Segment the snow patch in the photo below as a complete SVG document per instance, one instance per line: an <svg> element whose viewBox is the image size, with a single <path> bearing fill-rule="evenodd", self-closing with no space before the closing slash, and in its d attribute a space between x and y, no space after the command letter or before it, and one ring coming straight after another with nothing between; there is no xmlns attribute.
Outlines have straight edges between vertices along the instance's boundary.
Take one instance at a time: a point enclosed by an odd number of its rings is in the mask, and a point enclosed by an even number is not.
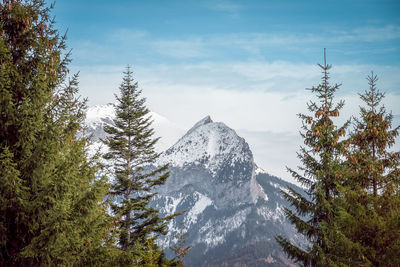
<svg viewBox="0 0 400 267"><path fill-rule="evenodd" d="M193 195L195 199L197 199L195 204L194 205L187 214L187 215L185 219L186 225L188 226L197 222L198 215L202 213L207 207L213 204L213 201L208 197L196 191Z"/></svg>
<svg viewBox="0 0 400 267"><path fill-rule="evenodd" d="M182 200L183 198L181 193L180 196L176 198L170 196L166 196L165 199L165 204L166 204L164 208L163 209L163 213L168 214L173 214L176 210L177 207Z"/></svg>
<svg viewBox="0 0 400 267"><path fill-rule="evenodd" d="M265 206L259 207L257 209L257 214L261 216L266 220L270 220L277 221L277 220L281 221L285 217L283 208L282 208L279 204L275 210L272 210Z"/></svg>
<svg viewBox="0 0 400 267"><path fill-rule="evenodd" d="M252 208L248 207L242 210L241 210L234 215L230 217L226 217L221 220L216 221L212 222L209 220L201 229L200 227L199 233L202 234L201 241L202 242L207 244L207 249L211 248L223 243L227 234L233 231L241 226L245 222L247 217L251 213L251 209ZM240 233L243 235L246 233Z"/></svg>
<svg viewBox="0 0 400 267"><path fill-rule="evenodd" d="M95 123L101 123L104 119L109 118L114 118L115 116L115 111L114 104L110 103L109 104L103 105L96 105L92 107L88 108L87 112L86 113L86 125L89 125Z"/></svg>
<svg viewBox="0 0 400 267"><path fill-rule="evenodd" d="M269 182L271 186L272 186L281 190L284 192L288 193L289 191L287 188L282 186L277 183Z"/></svg>
<svg viewBox="0 0 400 267"><path fill-rule="evenodd" d="M256 165L254 165L251 179L250 184L250 191L252 198L252 200L254 204L256 203L258 198L261 198L265 200L266 201L268 201L268 197L266 193L264 191L261 185L257 182L256 178L257 170L258 169Z"/></svg>
<svg viewBox="0 0 400 267"><path fill-rule="evenodd" d="M198 122L190 129L189 130L187 133L188 134L192 132L197 129L197 128L201 126L209 123L213 123L213 121L209 115L207 116Z"/></svg>

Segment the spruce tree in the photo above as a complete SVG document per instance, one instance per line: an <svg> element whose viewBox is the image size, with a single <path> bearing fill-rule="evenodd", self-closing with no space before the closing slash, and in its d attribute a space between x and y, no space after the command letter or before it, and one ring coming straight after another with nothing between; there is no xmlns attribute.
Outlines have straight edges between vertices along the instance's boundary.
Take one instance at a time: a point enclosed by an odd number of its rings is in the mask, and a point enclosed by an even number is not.
<svg viewBox="0 0 400 267"><path fill-rule="evenodd" d="M385 95L376 89L377 76L372 73L367 78L370 87L360 97L366 106L360 108L360 119L355 119L354 127L349 142L350 147L346 156L348 169L345 181L344 202L346 206L347 218L343 227L347 236L355 242L359 243L362 249L365 266L400 266L400 170L400 152L389 151L398 135L399 126L392 130L392 115L387 113L381 102Z"/></svg>
<svg viewBox="0 0 400 267"><path fill-rule="evenodd" d="M171 249L175 254L174 260L176 260L176 266L180 267L184 267L184 259L187 254L191 248L191 246L186 246L185 244L185 240L188 234L183 232L183 221L181 221L180 224L180 230L179 234L176 234L175 237L177 239L177 243L171 247Z"/></svg>
<svg viewBox="0 0 400 267"><path fill-rule="evenodd" d="M303 248L291 243L288 239L281 236L275 238L290 258L307 266L345 266L349 263L347 253L357 253L357 247L341 233L337 222L342 208L336 204L340 194L341 178L343 177L344 167L341 159L344 152L344 143L341 139L344 135L349 122L339 127L335 125L333 119L339 116L339 112L344 105L344 101L334 102L334 95L341 85L329 85L329 72L331 66L326 64L326 59L324 65L319 65L323 74L321 84L308 90L316 95L318 102L310 101L307 106L311 114L298 114L303 123L301 135L304 140L305 146L300 148L298 156L302 163L298 172L288 167L288 170L296 180L304 186L307 197L291 188L287 192L281 191L284 197L294 209L285 208L286 217L309 242L307 247Z"/></svg>
<svg viewBox="0 0 400 267"><path fill-rule="evenodd" d="M107 250L109 221L103 199L108 189L104 179L95 179L96 166L86 155L86 139L77 137L82 128L86 104L77 97L78 85L76 76L68 77L69 54L65 54L65 37L60 37L50 16L51 7L47 7L43 0L10 1L3 0L0 7L0 197L0 266L94 265L105 261L108 257Z"/></svg>
<svg viewBox="0 0 400 267"><path fill-rule="evenodd" d="M160 217L157 210L149 206L150 199L156 194L155 190L157 186L164 184L169 175L167 164L156 169L151 168L150 164L154 163L160 154L155 152L155 145L159 138L153 138L154 131L151 127L152 120L148 109L145 105L145 98L141 98L141 90L133 79L131 70L128 66L120 86L120 96L116 95L117 102L116 109L116 117L113 121L115 126L107 126L103 129L109 135L102 141L109 147L109 152L104 155L105 159L110 160L114 179L114 183L110 193L116 200L112 206L112 211L118 222L117 227L120 233L119 246L123 251L134 252L137 242L151 244L151 253L145 252L146 258L150 255L156 255L156 244L148 239L155 239L158 234L167 234L166 222L174 216Z"/></svg>

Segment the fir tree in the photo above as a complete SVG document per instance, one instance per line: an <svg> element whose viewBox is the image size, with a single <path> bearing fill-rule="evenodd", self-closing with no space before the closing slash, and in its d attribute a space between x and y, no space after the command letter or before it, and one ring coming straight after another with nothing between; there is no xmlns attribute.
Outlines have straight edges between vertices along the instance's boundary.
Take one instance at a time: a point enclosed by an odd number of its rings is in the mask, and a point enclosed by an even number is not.
<svg viewBox="0 0 400 267"><path fill-rule="evenodd" d="M322 83L309 90L317 96L318 102L309 101L308 109L312 115L299 114L303 124L301 136L304 140L305 147L301 147L298 156L303 166L299 167L300 172L287 168L293 177L305 187L308 199L291 188L286 192L282 192L283 196L295 209L286 208L285 213L290 222L295 225L297 231L306 237L310 245L306 248L298 247L282 236L275 237L289 257L297 262L301 262L305 266L345 266L349 264L347 254L357 252L357 247L341 233L337 223L341 209L336 203L340 193L339 189L344 170L341 158L344 152L344 143L340 138L344 136L349 122L340 127L334 124L333 119L339 116L339 112L344 105L344 101L334 102L334 95L341 85L329 85L329 72L330 67L325 61L324 65L318 65L323 70Z"/></svg>
<svg viewBox="0 0 400 267"><path fill-rule="evenodd" d="M175 257L174 260L176 260L176 266L180 267L184 267L184 259L187 254L191 248L191 246L185 246L185 240L188 234L187 233L183 233L183 222L180 222L180 230L179 234L175 235L176 240L177 238L177 243L173 246L171 248L174 253L175 253Z"/></svg>
<svg viewBox="0 0 400 267"><path fill-rule="evenodd" d="M367 77L370 89L359 95L367 107L360 107L360 119L355 119L354 129L349 140L350 148L346 155L348 171L345 181L345 201L347 217L343 228L347 236L362 247L364 263L365 266L400 266L400 260L398 256L400 254L400 172L399 168L400 152L389 151L398 135L399 126L392 129L392 115L387 113L385 108L380 104L385 95L376 89L377 76L372 73Z"/></svg>
<svg viewBox="0 0 400 267"><path fill-rule="evenodd" d="M95 265L108 259L109 222L103 199L107 191L107 185L103 179L95 179L96 167L93 162L87 160L86 149L87 139L76 137L81 130L85 112L85 104L77 96L77 75L69 79L67 65L70 61L67 53L65 56L65 37L60 37L50 16L51 7L47 7L42 0L11 1L3 0L0 6L0 192L0 266Z"/></svg>
<svg viewBox="0 0 400 267"><path fill-rule="evenodd" d="M144 243L160 234L166 234L166 222L174 216L160 217L157 210L149 206L149 202L155 194L155 187L164 184L169 175L167 164L153 170L150 166L159 156L154 147L159 138L153 138L154 131L151 127L152 122L148 109L145 105L145 98L141 98L141 90L139 90L137 82L134 82L130 68L128 67L120 87L120 95L116 97L117 101L116 110L115 126L107 126L104 130L108 135L103 142L108 146L109 151L104 157L112 162L113 173L115 181L110 194L115 197L116 201L112 206L112 210L118 221L117 227L120 231L119 244L122 251L130 251L138 241ZM152 243L152 255L156 255L156 245Z"/></svg>

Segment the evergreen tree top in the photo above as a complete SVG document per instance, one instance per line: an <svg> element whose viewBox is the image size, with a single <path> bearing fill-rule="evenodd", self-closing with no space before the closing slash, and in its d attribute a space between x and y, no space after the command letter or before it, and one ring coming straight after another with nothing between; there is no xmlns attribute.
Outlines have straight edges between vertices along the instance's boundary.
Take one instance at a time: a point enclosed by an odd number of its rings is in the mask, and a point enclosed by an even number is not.
<svg viewBox="0 0 400 267"><path fill-rule="evenodd" d="M316 86L308 89L313 93L315 93L321 104L321 108L315 103L311 101L308 106L310 111L314 111L321 110L321 112L325 112L332 109L333 106L333 100L335 92L340 88L341 84L330 85L329 81L330 77L329 75L329 71L333 66L326 64L326 52L324 48L324 65L318 64L322 71L322 79L321 77L322 82ZM341 101L333 109L338 110L342 108L345 102Z"/></svg>
<svg viewBox="0 0 400 267"><path fill-rule="evenodd" d="M380 104L381 100L384 98L385 94L380 92L376 87L376 83L378 79L377 75L372 72L371 71L371 76L370 74L367 78L369 89L364 92L363 94L359 94L360 98L369 106L372 112L375 112L376 107Z"/></svg>

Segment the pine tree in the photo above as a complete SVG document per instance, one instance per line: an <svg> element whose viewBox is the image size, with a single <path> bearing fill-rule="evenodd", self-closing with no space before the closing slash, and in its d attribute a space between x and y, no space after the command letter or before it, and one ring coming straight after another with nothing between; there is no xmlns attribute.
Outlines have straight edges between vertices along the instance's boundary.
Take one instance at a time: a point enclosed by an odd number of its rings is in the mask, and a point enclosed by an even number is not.
<svg viewBox="0 0 400 267"><path fill-rule="evenodd" d="M298 156L303 166L299 167L300 172L287 168L293 177L305 187L306 197L291 188L287 192L281 191L284 197L294 209L285 208L285 213L290 222L295 226L298 232L305 236L309 242L308 248L303 248L291 243L288 239L278 235L276 239L290 258L307 266L346 266L348 259L348 253L358 253L356 244L354 244L341 233L338 224L338 219L341 212L341 207L337 205L337 200L341 194L340 188L344 170L342 159L345 143L341 139L344 135L349 122L340 127L334 124L333 119L339 116L339 112L344 104L343 100L334 104L334 95L341 85L336 84L332 86L329 83L329 70L331 66L326 64L326 59L324 65L318 65L323 70L322 83L310 89L316 96L319 101L308 103L308 109L312 115L298 114L303 123L301 136L304 140L305 147L301 147Z"/></svg>
<svg viewBox="0 0 400 267"><path fill-rule="evenodd" d="M120 231L119 246L124 251L130 251L138 241L143 243L150 239L155 239L158 234L167 234L166 222L174 216L160 217L157 210L149 206L149 202L156 193L155 188L160 185L164 184L169 175L168 164L152 170L150 166L159 156L154 147L159 138L153 138L154 131L151 127L152 122L148 109L145 105L145 98L141 98L141 90L133 79L131 69L127 67L120 89L120 95L116 97L117 101L116 110L116 117L113 122L115 126L108 126L104 129L108 136L102 141L108 146L109 151L104 157L112 162L113 174L115 181L110 194L116 198L116 202L112 206L112 210L118 221L117 227Z"/></svg>
<svg viewBox="0 0 400 267"><path fill-rule="evenodd" d="M360 107L360 119L355 119L354 128L349 141L350 147L346 155L348 171L345 181L345 203L348 216L343 228L348 237L361 245L366 266L400 266L400 242L400 152L394 152L389 150L394 144L400 126L391 129L393 115L387 113L384 107L380 104L385 95L376 89L377 76L372 73L367 78L370 89L359 95L367 107Z"/></svg>
<svg viewBox="0 0 400 267"><path fill-rule="evenodd" d="M11 1L3 0L0 6L0 188L0 266L75 265L95 265L108 259L109 221L103 199L108 189L104 179L95 179L96 166L93 161L87 160L86 149L87 139L77 137L82 128L86 104L77 97L77 75L68 78L69 55L65 53L65 37L60 37L50 16L51 9L41 0Z"/></svg>
<svg viewBox="0 0 400 267"><path fill-rule="evenodd" d="M175 253L175 257L174 260L176 260L176 266L180 267L184 267L184 259L187 254L191 248L191 246L185 246L185 240L188 234L183 232L183 222L181 222L180 225L180 230L179 234L175 235L176 240L177 238L177 242L173 247L172 245L171 250Z"/></svg>

